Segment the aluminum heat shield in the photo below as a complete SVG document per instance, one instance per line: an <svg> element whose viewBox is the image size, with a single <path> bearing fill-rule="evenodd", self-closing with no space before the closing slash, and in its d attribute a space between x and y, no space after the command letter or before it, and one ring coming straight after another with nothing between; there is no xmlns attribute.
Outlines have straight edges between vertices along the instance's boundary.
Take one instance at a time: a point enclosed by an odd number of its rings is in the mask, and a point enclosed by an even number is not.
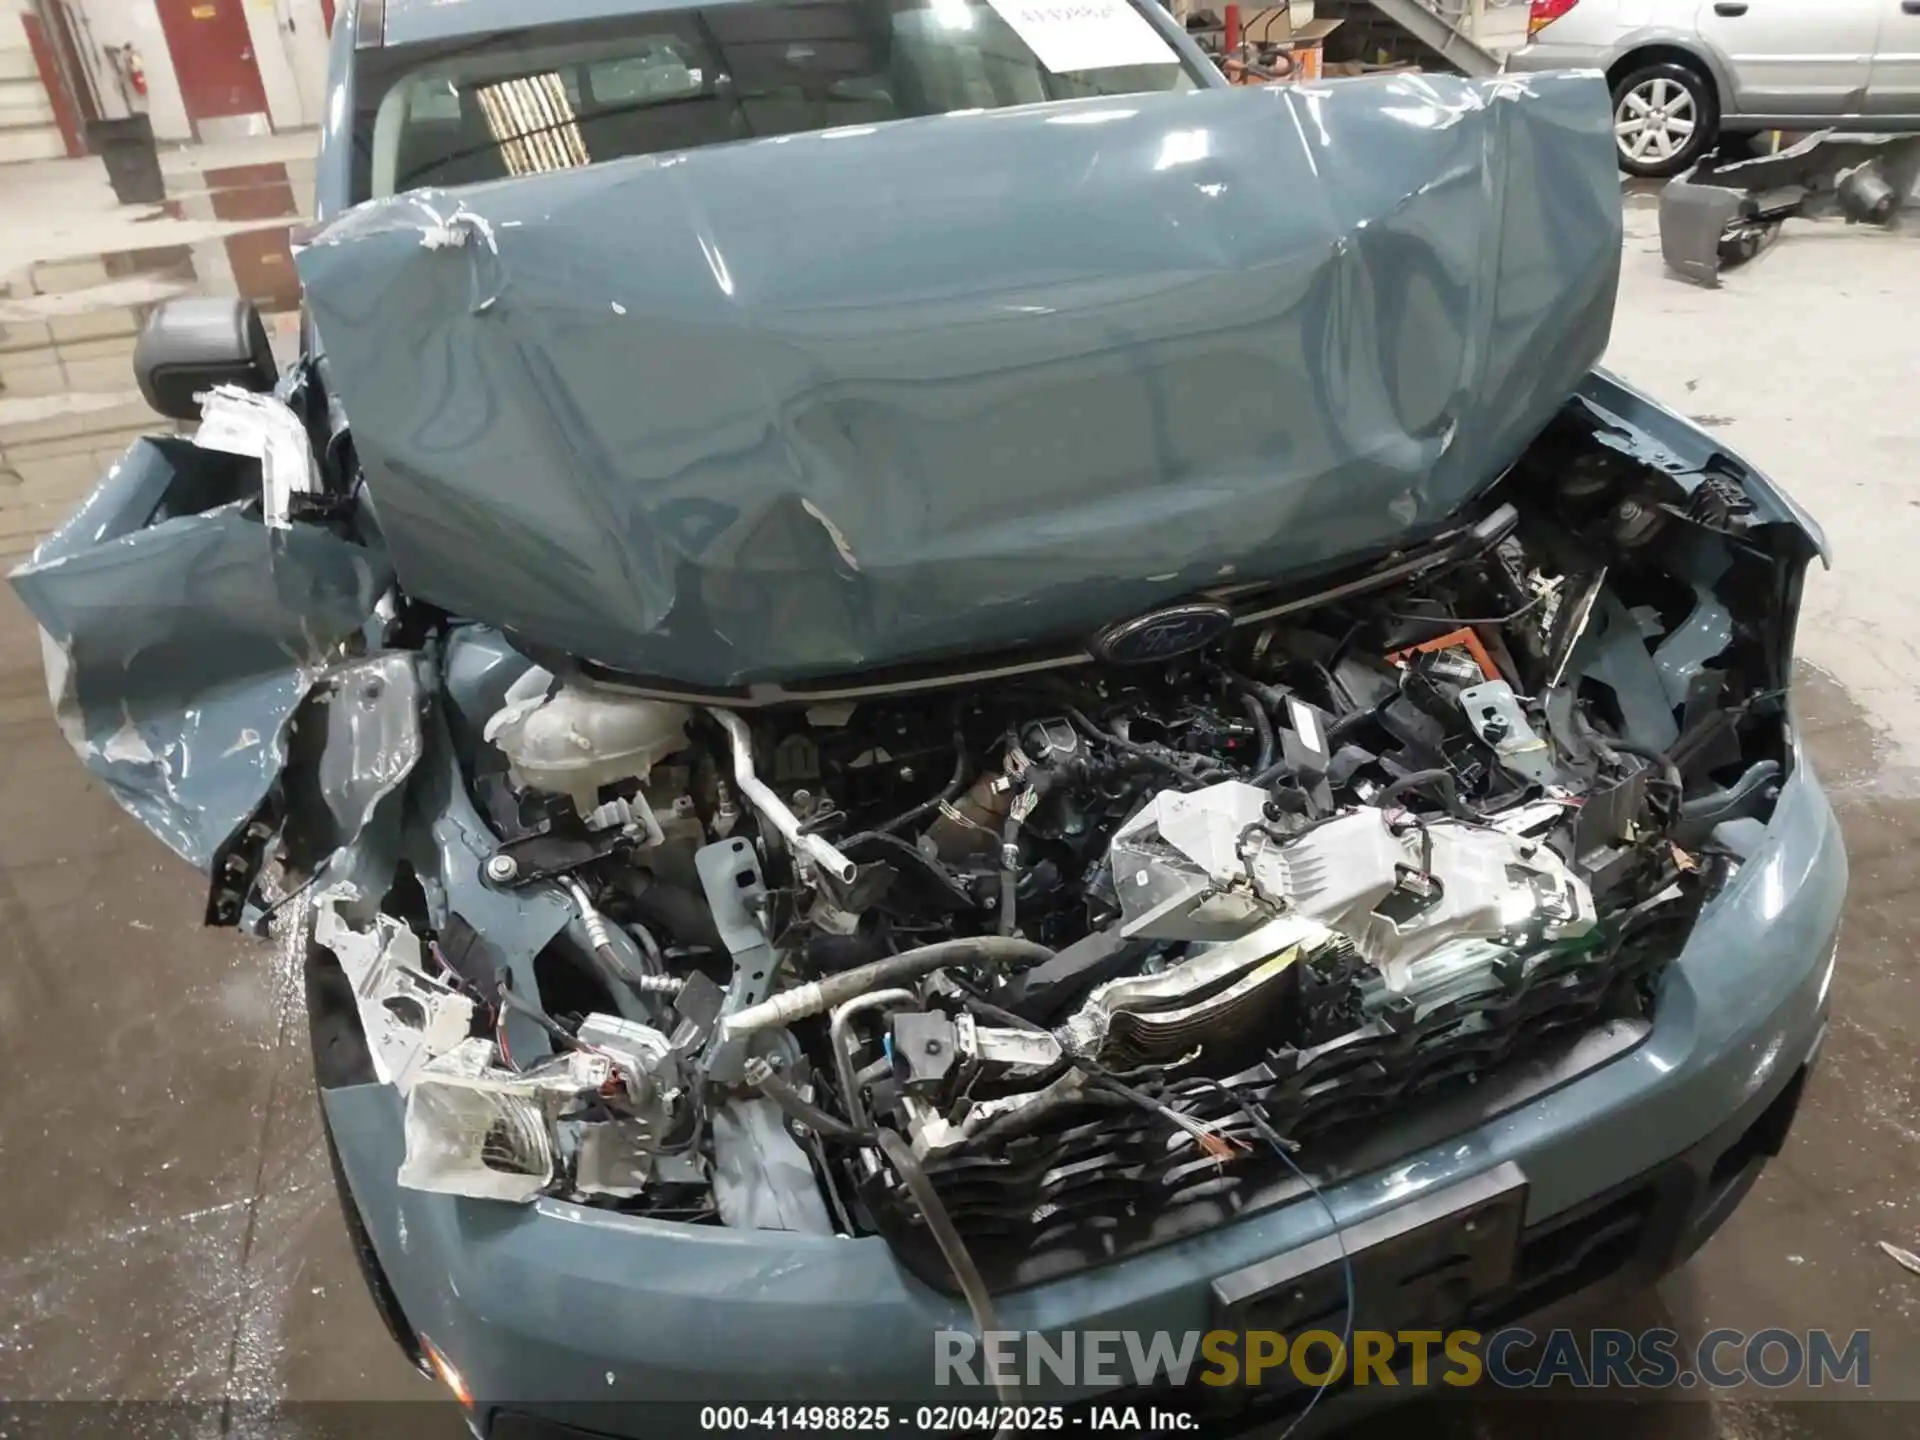
<svg viewBox="0 0 1920 1440"><path fill-rule="evenodd" d="M1325 927L1297 916L1276 917L1245 935L1153 973L1110 981L1098 987L1057 1033L1067 1051L1112 1065L1169 1064L1206 1042L1238 1031L1245 1022L1265 1012L1280 990L1275 983L1303 956L1337 938Z"/></svg>
<svg viewBox="0 0 1920 1440"><path fill-rule="evenodd" d="M1282 913L1317 922L1346 937L1395 991L1407 988L1409 967L1457 940L1496 940L1524 945L1571 938L1591 930L1596 920L1591 890L1550 848L1527 837L1449 819L1416 820L1403 810L1363 806L1307 828L1291 838L1277 837L1263 817L1264 795L1254 786L1232 780L1192 792L1164 792L1116 832L1110 852L1126 935L1205 941L1243 934L1264 917ZM1219 966L1227 946L1201 957Z"/></svg>

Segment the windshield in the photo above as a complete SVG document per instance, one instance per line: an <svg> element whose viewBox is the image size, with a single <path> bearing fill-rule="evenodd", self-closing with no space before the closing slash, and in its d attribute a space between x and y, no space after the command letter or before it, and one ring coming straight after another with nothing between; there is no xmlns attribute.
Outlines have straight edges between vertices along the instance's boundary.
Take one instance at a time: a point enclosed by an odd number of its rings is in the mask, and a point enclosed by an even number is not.
<svg viewBox="0 0 1920 1440"><path fill-rule="evenodd" d="M530 27L480 40L363 53L356 141L355 201L425 186L460 185L650 153L913 117L1077 98L1192 89L1198 86L1165 36L1128 0L789 0L652 11L600 23Z"/></svg>

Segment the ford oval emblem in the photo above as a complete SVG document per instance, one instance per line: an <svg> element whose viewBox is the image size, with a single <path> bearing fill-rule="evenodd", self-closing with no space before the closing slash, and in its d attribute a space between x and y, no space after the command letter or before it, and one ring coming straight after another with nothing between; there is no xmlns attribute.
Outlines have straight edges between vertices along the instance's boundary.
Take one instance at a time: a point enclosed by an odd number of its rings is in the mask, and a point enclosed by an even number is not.
<svg viewBox="0 0 1920 1440"><path fill-rule="evenodd" d="M1106 627L1093 638L1088 649L1095 658L1117 664L1130 665L1161 661L1202 648L1224 636L1234 625L1233 612L1224 605L1209 603L1188 603L1165 608Z"/></svg>

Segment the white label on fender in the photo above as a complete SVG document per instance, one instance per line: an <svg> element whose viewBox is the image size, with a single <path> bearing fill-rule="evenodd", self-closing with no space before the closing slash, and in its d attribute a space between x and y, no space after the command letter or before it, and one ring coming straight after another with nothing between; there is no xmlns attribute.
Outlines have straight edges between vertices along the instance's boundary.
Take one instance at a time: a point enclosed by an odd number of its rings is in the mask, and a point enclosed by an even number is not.
<svg viewBox="0 0 1920 1440"><path fill-rule="evenodd" d="M1177 57L1168 43L1145 16L1125 0L987 0L1034 53L1049 72L1060 74L1129 65L1177 63Z"/></svg>

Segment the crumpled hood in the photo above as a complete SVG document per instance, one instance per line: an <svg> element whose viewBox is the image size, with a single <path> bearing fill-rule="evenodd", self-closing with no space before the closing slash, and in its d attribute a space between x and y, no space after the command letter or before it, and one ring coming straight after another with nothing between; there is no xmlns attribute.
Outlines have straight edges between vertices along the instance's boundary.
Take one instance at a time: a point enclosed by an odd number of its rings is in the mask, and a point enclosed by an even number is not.
<svg viewBox="0 0 1920 1440"><path fill-rule="evenodd" d="M298 257L310 305L401 583L416 597L633 673L714 686L801 678L1074 635L1208 586L1297 575L1434 530L1517 456L1600 357L1611 325L1620 245L1618 186L1604 85L1591 74L1468 79L1407 77L1066 103L763 140L378 202L344 215Z"/></svg>

